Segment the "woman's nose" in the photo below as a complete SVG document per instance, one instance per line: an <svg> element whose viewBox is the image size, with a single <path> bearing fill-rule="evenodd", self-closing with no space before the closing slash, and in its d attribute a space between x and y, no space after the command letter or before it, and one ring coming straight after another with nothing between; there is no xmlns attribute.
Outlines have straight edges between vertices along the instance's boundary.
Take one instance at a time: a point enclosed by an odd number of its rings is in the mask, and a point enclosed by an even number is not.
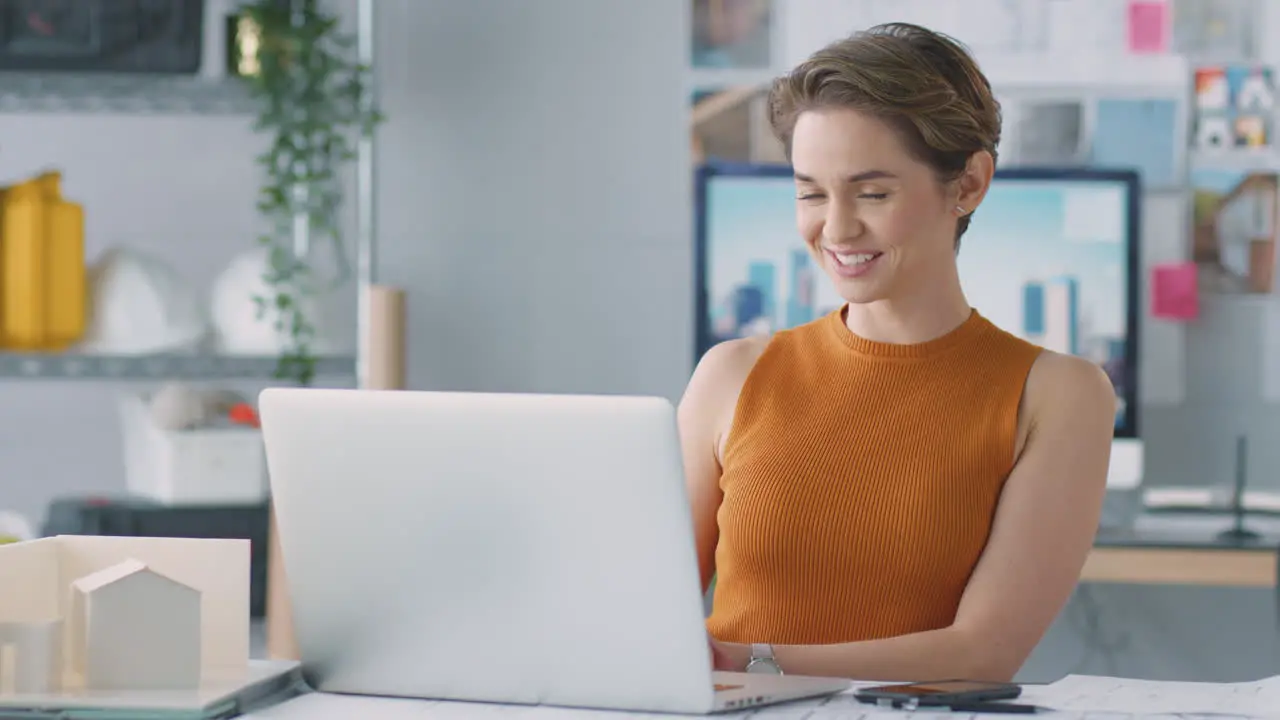
<svg viewBox="0 0 1280 720"><path fill-rule="evenodd" d="M853 209L834 203L830 205L824 225L824 239L833 244L858 238L865 231L861 220Z"/></svg>

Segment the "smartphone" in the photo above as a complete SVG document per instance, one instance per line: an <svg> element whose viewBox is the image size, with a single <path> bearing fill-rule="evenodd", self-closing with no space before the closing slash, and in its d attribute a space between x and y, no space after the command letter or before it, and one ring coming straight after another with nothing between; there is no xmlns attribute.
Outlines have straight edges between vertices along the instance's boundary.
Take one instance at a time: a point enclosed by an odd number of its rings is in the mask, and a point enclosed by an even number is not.
<svg viewBox="0 0 1280 720"><path fill-rule="evenodd" d="M942 681L885 685L863 688L855 690L855 697L863 703L886 704L895 706L906 705L923 707L932 706L962 707L986 702L1015 699L1021 695L1022 689L1018 684L962 680Z"/></svg>

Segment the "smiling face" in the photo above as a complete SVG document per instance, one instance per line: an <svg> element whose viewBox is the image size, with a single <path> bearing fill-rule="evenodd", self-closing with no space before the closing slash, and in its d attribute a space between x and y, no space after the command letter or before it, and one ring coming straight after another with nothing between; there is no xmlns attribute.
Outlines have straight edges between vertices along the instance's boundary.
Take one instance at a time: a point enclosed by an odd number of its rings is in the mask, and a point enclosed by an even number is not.
<svg viewBox="0 0 1280 720"><path fill-rule="evenodd" d="M792 135L791 161L795 172L798 229L812 254L833 282L839 295L850 303L861 304L905 297L947 280L948 274L955 275L956 208L963 196L959 183L942 183L932 168L912 157L893 128L881 120L853 109L835 108L800 113Z"/></svg>

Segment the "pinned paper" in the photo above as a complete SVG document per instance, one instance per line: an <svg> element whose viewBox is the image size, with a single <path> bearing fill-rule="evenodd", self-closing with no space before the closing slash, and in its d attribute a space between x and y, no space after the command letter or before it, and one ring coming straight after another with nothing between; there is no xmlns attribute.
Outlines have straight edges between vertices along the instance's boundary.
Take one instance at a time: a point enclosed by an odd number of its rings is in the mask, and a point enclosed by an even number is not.
<svg viewBox="0 0 1280 720"><path fill-rule="evenodd" d="M1197 266L1191 262L1180 262L1159 265L1152 269L1152 315L1158 318L1183 321L1193 320L1199 316L1199 295Z"/></svg>
<svg viewBox="0 0 1280 720"><path fill-rule="evenodd" d="M1171 32L1169 8L1167 0L1132 0L1128 7L1128 48L1131 53L1159 53L1168 52Z"/></svg>

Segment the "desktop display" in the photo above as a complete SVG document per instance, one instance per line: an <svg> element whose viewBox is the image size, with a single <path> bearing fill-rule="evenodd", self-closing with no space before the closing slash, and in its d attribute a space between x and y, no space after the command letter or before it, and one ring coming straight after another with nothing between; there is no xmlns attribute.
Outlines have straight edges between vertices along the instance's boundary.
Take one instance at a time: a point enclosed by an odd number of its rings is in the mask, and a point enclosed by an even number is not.
<svg viewBox="0 0 1280 720"><path fill-rule="evenodd" d="M971 304L995 325L1046 348L1090 358L1107 371L1118 393L1117 437L1136 437L1136 382L1138 183L1136 174L1122 171L1017 169L999 171L962 241L958 259L962 285ZM798 326L838 309L844 303L800 239L796 228L794 186L788 166L706 166L699 169L697 185L697 355L722 340Z"/></svg>

